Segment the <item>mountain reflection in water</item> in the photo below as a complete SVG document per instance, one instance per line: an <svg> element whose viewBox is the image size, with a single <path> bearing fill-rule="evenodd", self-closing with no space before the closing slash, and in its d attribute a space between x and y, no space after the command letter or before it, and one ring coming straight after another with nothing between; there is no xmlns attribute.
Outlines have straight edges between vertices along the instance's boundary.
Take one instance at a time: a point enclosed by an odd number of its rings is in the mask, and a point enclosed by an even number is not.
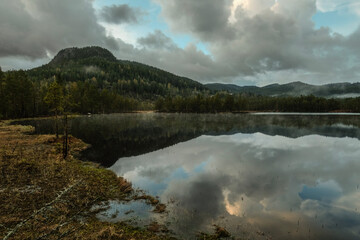
<svg viewBox="0 0 360 240"><path fill-rule="evenodd" d="M241 114L163 114L153 113L151 114L118 114L98 115L78 117L70 120L70 133L74 136L81 139L87 143L91 144L90 148L83 152L83 157L88 160L101 163L104 167L111 167L120 157L136 156L160 149L204 135L229 135L239 133L261 133L273 136L278 135L293 138L314 134L332 137L348 137L360 139L360 116L342 115L306 115L302 116L292 115L263 115ZM55 125L53 119L44 119L40 120L30 120L13 122L22 124L35 126L35 134L46 134L55 132Z"/></svg>
<svg viewBox="0 0 360 240"><path fill-rule="evenodd" d="M216 115L176 114L130 114L126 115L107 115L73 119L71 123L71 131L73 135L91 143L93 147L83 154L88 158L99 161L118 174L130 180L134 186L142 188L159 197L164 202L170 202L168 217L164 221L171 222L170 229L177 233L189 235L200 229L207 230L213 223L219 223L237 236L264 239L263 233L273 239L360 239L360 233L360 177L359 173L360 169L360 122L358 116L308 116L234 115L228 114ZM35 125L38 133L44 133L52 129L52 122L26 122Z"/></svg>

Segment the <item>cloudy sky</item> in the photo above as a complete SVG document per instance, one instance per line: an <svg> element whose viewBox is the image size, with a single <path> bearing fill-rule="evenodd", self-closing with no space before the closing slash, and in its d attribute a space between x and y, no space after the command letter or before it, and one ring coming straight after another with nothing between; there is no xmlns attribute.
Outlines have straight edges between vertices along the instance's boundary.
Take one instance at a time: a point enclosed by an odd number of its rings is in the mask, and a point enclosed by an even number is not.
<svg viewBox="0 0 360 240"><path fill-rule="evenodd" d="M139 61L204 83L215 82L234 83L240 85L256 85L261 86L273 83L283 83L295 81L317 84L336 82L358 82L360 75L360 2L355 0L180 0L21 0L0 0L0 65L4 70L35 67L48 62L58 51L66 47L96 45L104 47L112 51L117 58Z"/></svg>

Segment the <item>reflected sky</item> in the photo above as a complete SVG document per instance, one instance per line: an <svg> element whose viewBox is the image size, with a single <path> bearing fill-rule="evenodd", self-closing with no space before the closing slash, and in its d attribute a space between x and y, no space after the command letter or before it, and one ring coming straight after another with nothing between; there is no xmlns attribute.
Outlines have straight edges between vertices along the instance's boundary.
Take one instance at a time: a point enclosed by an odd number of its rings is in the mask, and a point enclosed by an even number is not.
<svg viewBox="0 0 360 240"><path fill-rule="evenodd" d="M355 115L281 114L169 114L154 113L150 114L119 114L87 116L71 119L69 126L72 135L92 145L82 155L84 159L98 162L130 180L134 186L149 191L152 195L159 196L164 203L170 202L167 207L169 211L164 219L149 212L143 215L159 222L170 223L171 230L183 234L184 239L200 230L211 231L212 223L226 227L231 233L244 239L327 239L360 239L360 189L360 117ZM35 126L36 133L53 133L55 124L51 119L24 121L19 123ZM109 214L129 211L129 207L114 204ZM129 216L141 216L138 211L147 211L133 203L135 212Z"/></svg>
<svg viewBox="0 0 360 240"><path fill-rule="evenodd" d="M360 141L356 138L345 137L339 138L316 135L309 135L296 138L290 138L277 135L271 136L260 133L246 134L239 133L231 135L210 136L206 135L160 150L134 157L120 158L110 169L131 181L135 187L147 190L152 194L159 196L163 202L176 202L169 206L169 218L176 222L172 227L175 232L192 233L200 229L207 230L213 223L220 223L235 235L250 237L254 239L265 239L262 233L275 239L360 239L360 186Z"/></svg>

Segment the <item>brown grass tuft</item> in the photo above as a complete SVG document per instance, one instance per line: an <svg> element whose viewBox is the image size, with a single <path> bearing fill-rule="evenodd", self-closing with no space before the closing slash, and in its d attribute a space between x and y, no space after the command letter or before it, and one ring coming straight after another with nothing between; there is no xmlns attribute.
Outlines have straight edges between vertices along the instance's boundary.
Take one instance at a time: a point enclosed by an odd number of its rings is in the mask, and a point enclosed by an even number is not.
<svg viewBox="0 0 360 240"><path fill-rule="evenodd" d="M49 135L31 135L33 128L26 126L12 126L0 121L0 239L10 235L9 239L134 239L168 239L168 237L158 236L148 231L135 228L122 223L102 223L95 217L95 213L91 211L92 206L111 200L123 200L133 191L130 183L109 170L102 168L95 164L82 162L73 157L88 146L79 139L70 137L70 153L65 161L61 155L62 142Z"/></svg>

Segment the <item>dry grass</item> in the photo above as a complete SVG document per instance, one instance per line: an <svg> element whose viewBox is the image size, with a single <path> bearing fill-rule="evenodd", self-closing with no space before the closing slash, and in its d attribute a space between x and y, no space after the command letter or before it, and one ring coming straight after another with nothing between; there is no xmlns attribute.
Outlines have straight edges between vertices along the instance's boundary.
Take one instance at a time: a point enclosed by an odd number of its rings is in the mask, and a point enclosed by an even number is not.
<svg viewBox="0 0 360 240"><path fill-rule="evenodd" d="M103 223L96 219L95 212L91 212L91 207L104 201L125 199L132 191L131 184L122 178L117 177L114 173L91 163L85 163L78 160L74 157L79 151L87 147L82 141L70 137L70 153L66 160L62 159L62 142L49 135L33 135L27 134L33 131L32 127L22 126L11 126L4 122L0 122L0 238L17 239L168 239L168 237L155 235L149 231L132 227L122 223Z"/></svg>
<svg viewBox="0 0 360 240"><path fill-rule="evenodd" d="M197 239L200 240L209 240L226 239L234 239L236 238L232 238L229 232L224 228L217 225L213 225L215 234L209 234L201 232L197 235Z"/></svg>
<svg viewBox="0 0 360 240"><path fill-rule="evenodd" d="M161 203L160 202L159 200L150 195L145 194L139 194L141 195L136 195L131 198L134 200L145 200L146 203L152 205L154 208L153 212L158 213L164 213L166 210L166 205ZM139 192L141 193L141 191Z"/></svg>

